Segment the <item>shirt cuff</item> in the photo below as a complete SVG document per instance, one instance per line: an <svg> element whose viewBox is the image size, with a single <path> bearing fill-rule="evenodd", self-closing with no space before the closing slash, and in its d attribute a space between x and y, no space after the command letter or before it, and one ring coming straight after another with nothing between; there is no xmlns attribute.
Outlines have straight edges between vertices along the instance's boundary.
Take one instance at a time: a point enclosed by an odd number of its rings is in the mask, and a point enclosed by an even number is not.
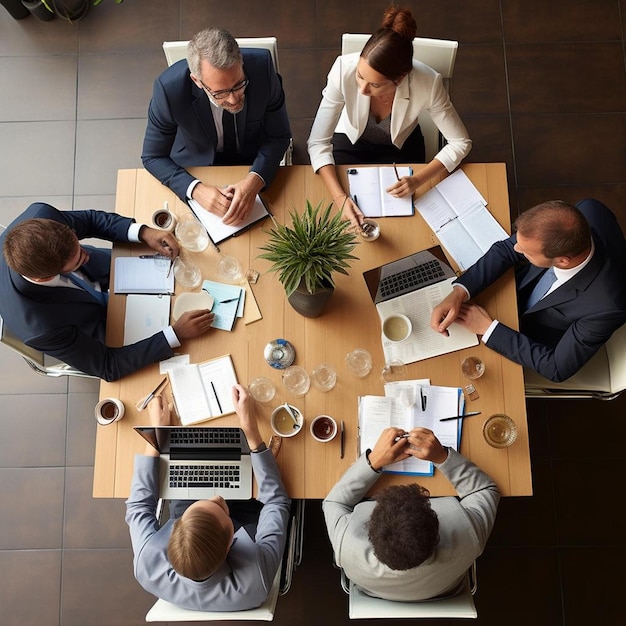
<svg viewBox="0 0 626 626"><path fill-rule="evenodd" d="M129 226L127 237L130 242L138 243L141 241L139 237L139 232L142 227L147 225L134 222Z"/></svg>
<svg viewBox="0 0 626 626"><path fill-rule="evenodd" d="M192 199L192 194L193 190L201 181L197 179L196 179L192 181L188 187L186 192L186 196L188 199Z"/></svg>
<svg viewBox="0 0 626 626"><path fill-rule="evenodd" d="M252 170L249 171L250 174L254 174L256 176L262 181L263 185L263 187L265 187L267 186L265 181L261 175L256 172Z"/></svg>
<svg viewBox="0 0 626 626"><path fill-rule="evenodd" d="M498 320L493 320L492 322L482 337L482 342L486 344L489 338L495 329L498 324Z"/></svg>
<svg viewBox="0 0 626 626"><path fill-rule="evenodd" d="M456 282L453 282L452 285L453 289L455 287L459 287L465 292L467 296L465 300L466 301L468 301L471 297L471 295L466 287L460 283Z"/></svg>
<svg viewBox="0 0 626 626"><path fill-rule="evenodd" d="M169 345L172 349L177 348L181 346L181 344L174 331L172 327L173 326L169 326L165 328L164 327L163 332L167 341Z"/></svg>

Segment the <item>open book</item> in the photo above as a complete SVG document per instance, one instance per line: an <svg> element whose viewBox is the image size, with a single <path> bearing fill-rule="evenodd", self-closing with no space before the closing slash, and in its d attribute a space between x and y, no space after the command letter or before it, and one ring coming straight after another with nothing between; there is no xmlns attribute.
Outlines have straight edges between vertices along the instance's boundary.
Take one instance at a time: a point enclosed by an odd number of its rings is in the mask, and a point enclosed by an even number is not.
<svg viewBox="0 0 626 626"><path fill-rule="evenodd" d="M413 204L411 195L401 198L394 197L385 191L397 181L396 175L393 166L382 166L380 167L367 167L351 168L347 170L351 194L354 201L366 217L411 216L414 212ZM412 169L408 167L396 167L399 177L412 175Z"/></svg>
<svg viewBox="0 0 626 626"><path fill-rule="evenodd" d="M249 214L243 221L236 225L227 225L222 222L222 218L209 212L202 207L199 203L192 199L189 200L189 205L191 209L196 216L205 227L213 243L217 244L247 229L255 223L266 218L270 214L259 195L257 195L253 206Z"/></svg>
<svg viewBox="0 0 626 626"><path fill-rule="evenodd" d="M219 417L235 412L232 397L232 386L238 382L230 354L198 364L191 364L179 366L169 371L169 375L175 407L183 426Z"/></svg>
<svg viewBox="0 0 626 626"><path fill-rule="evenodd" d="M174 274L170 270L170 259L156 256L149 256L148 258L134 257L116 257L114 263L114 294L174 294Z"/></svg>
<svg viewBox="0 0 626 626"><path fill-rule="evenodd" d="M437 236L439 240L456 262L461 270L465 270L474 263L497 241L505 239L509 236L486 208L487 202L462 170L458 170L415 201L415 207Z"/></svg>
<svg viewBox="0 0 626 626"><path fill-rule="evenodd" d="M359 445L361 454L368 449L373 449L382 431L392 425L408 432L413 428L419 426L432 430L443 445L459 450L462 420L439 421L441 417L449 417L462 414L464 405L462 389L453 387L422 386L413 381L393 384L393 396L359 396L358 416L359 424ZM412 457L384 467L383 471L388 472L421 475L433 475L434 469L432 462Z"/></svg>

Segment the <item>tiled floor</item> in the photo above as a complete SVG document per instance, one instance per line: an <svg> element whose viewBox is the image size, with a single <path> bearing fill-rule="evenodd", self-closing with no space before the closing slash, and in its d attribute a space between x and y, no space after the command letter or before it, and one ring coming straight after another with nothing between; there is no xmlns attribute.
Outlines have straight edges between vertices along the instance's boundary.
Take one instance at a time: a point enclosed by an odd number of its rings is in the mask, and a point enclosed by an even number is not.
<svg viewBox="0 0 626 626"><path fill-rule="evenodd" d="M166 66L160 47L163 40L185 39L205 25L220 24L238 36L276 35L295 143L295 163L307 163L305 143L330 63L338 52L341 32L370 32L377 27L385 0L301 0L297 1L128 0L120 6L106 0L80 23L15 21L0 7L0 223L6 224L36 198L65 209L93 207L112 210L117 168L138 166L152 79ZM592 195L610 205L626 228L626 92L624 48L626 0L438 0L406 2L418 19L421 36L460 40L451 95L475 142L469 160L507 162L512 215L546 198L574 201ZM0 595L2 625L139 625L153 599L134 582L123 502L91 499L91 483L95 429L92 413L98 386L90 381L49 380L34 374L4 347L0 351ZM528 404L535 496L503 500L493 537L479 562L478 625L615 626L626 621L622 598L626 549L620 489L624 481L625 397L610 403L594 401L532 401ZM333 568L318 501L308 505L304 562L288 595L278 601L276 624L347 624L346 601Z"/></svg>

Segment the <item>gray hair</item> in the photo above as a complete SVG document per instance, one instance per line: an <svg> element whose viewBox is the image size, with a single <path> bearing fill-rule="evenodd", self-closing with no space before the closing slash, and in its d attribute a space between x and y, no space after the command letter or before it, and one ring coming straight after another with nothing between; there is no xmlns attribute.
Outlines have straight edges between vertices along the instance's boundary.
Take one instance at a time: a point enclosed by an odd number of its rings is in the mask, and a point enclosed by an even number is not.
<svg viewBox="0 0 626 626"><path fill-rule="evenodd" d="M242 63L242 55L235 38L226 30L215 27L210 27L196 34L188 43L187 57L189 68L192 74L199 78L201 61L206 60L210 65L219 70L226 70L237 64Z"/></svg>

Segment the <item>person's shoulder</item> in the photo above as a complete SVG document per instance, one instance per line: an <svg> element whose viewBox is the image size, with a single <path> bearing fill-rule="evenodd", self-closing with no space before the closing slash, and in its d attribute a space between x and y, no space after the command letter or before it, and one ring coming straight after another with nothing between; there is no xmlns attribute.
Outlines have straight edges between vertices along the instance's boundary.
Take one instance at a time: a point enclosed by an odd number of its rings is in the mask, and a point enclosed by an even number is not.
<svg viewBox="0 0 626 626"><path fill-rule="evenodd" d="M439 74L436 70L413 57L412 64L412 70L411 74L414 79L419 79L433 81Z"/></svg>
<svg viewBox="0 0 626 626"><path fill-rule="evenodd" d="M175 85L179 83L181 84L185 84L191 81L190 72L186 58L182 60L178 61L169 67L160 74L157 79L162 85L167 86Z"/></svg>

